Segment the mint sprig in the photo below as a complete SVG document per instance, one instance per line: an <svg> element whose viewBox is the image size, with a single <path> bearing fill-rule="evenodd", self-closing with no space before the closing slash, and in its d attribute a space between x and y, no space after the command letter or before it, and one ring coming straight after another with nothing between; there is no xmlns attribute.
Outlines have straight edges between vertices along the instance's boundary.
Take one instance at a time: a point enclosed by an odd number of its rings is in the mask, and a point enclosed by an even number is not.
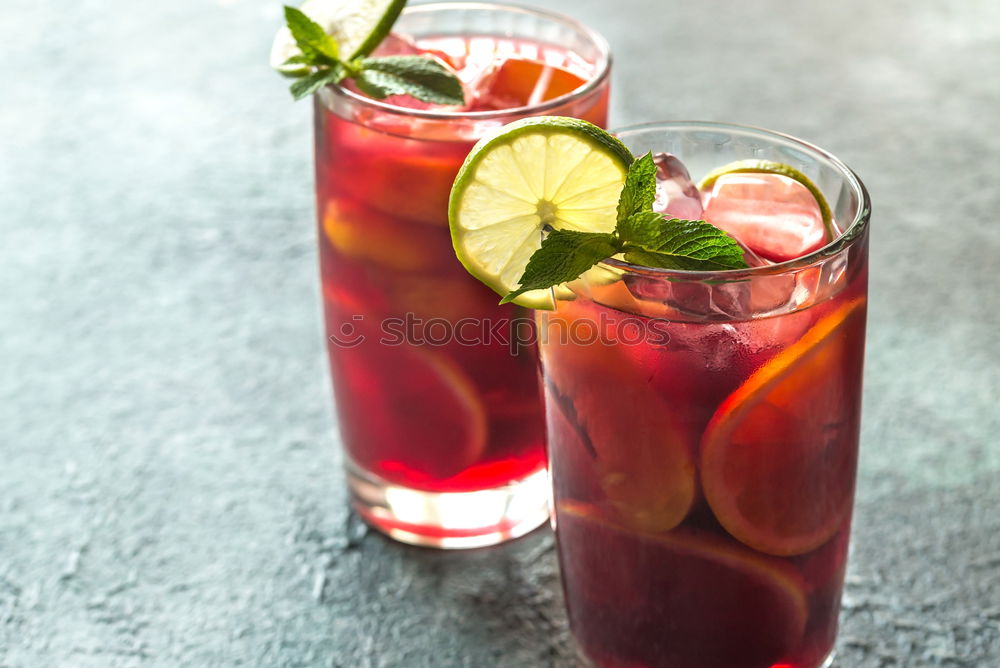
<svg viewBox="0 0 1000 668"><path fill-rule="evenodd" d="M627 262L645 266L678 270L711 271L747 268L740 245L724 231L706 222L664 218L652 210L656 186L656 169L650 152L630 164L618 205L616 230L609 233L588 233L571 230L550 230L539 248L530 258L516 290L504 297L501 303L506 303L531 290L545 289L574 280L596 264L621 253Z"/></svg>
<svg viewBox="0 0 1000 668"><path fill-rule="evenodd" d="M339 64L326 68L318 69L295 80L290 86L290 90L295 100L298 100L311 95L320 89L327 85L340 83L346 77L347 73Z"/></svg>
<svg viewBox="0 0 1000 668"><path fill-rule="evenodd" d="M296 64L309 65L332 65L339 62L339 46L334 38L303 12L296 8L285 6L284 13L286 24L301 52L301 56L292 58Z"/></svg>
<svg viewBox="0 0 1000 668"><path fill-rule="evenodd" d="M464 93L460 81L450 72L433 59L420 56L389 56L380 58L367 58L360 60L360 71L355 78L355 82L359 89L367 95L381 99L390 95L405 94L427 102L442 104L460 104L464 102Z"/></svg>
<svg viewBox="0 0 1000 668"><path fill-rule="evenodd" d="M391 95L408 95L426 102L447 105L464 105L464 93L461 83L452 71L433 58L421 56L390 56L375 58L358 58L348 61L342 60L336 39L299 9L285 5L284 9L286 24L301 53L288 59L283 66L300 66L286 73L296 79L289 87L294 99L298 100L311 95L325 86L338 83L351 78L362 92L375 99L383 99Z"/></svg>
<svg viewBox="0 0 1000 668"><path fill-rule="evenodd" d="M573 230L552 230L543 240L541 248L532 254L521 278L518 290L510 293L501 300L501 304L509 302L529 290L544 289L575 279L599 262L621 251L614 234L582 232Z"/></svg>

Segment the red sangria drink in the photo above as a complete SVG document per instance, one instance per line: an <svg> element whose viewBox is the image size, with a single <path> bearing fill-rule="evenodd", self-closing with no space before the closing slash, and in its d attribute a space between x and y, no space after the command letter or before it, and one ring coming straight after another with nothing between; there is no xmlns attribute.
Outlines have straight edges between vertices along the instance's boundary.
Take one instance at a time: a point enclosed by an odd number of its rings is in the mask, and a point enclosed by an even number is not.
<svg viewBox="0 0 1000 668"><path fill-rule="evenodd" d="M576 216L576 211L546 195L538 205L538 224L546 238L509 273L520 277L502 285L511 301L551 286L553 299L549 310L537 310L556 536L569 621L583 664L607 668L817 668L831 662L846 563L857 465L866 315L868 195L858 178L831 154L789 137L761 130L718 124L656 124L619 132L626 155L612 138L562 120L560 126L512 126L505 142L528 144L531 133L549 137L574 134L578 146L564 155L598 154L607 159L606 169L590 181L595 193L603 183L617 196L604 198L607 223ZM503 155L503 140L479 147L455 187L459 198L468 202L451 216L456 246L480 260L472 267L482 280L490 279L490 252L473 244L484 216L498 226L509 212L487 213L466 182L489 181Z"/></svg>
<svg viewBox="0 0 1000 668"><path fill-rule="evenodd" d="M369 523L400 541L435 547L460 548L487 545L522 535L548 518L543 416L530 310L517 305L499 305L496 295L467 274L455 257L448 227L448 198L453 181L471 147L481 137L516 118L553 112L606 124L610 61L603 38L568 18L525 9L481 3L431 3L406 8L364 62L374 63L371 72L317 88L314 96L316 185L322 286L334 396L354 506ZM421 95L421 71L398 87L379 90L398 62L411 62L421 57L457 81L460 100ZM302 7L335 36L340 26L320 7Z"/></svg>

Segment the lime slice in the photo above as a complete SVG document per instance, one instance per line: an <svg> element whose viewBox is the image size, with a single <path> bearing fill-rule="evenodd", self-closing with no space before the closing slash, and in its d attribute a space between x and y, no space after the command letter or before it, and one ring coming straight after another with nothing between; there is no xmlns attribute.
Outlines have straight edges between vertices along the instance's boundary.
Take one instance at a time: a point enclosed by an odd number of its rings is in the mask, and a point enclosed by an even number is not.
<svg viewBox="0 0 1000 668"><path fill-rule="evenodd" d="M471 274L503 296L516 289L530 256L540 247L544 227L591 232L612 232L616 223L616 206L633 156L620 141L594 125L578 119L559 117L536 117L513 122L479 141L465 160L452 188L449 206L449 217L452 239L459 260ZM513 301L529 308L552 309L551 291L538 289L524 294Z"/></svg>
<svg viewBox="0 0 1000 668"><path fill-rule="evenodd" d="M299 8L336 40L342 57L345 61L368 55L378 46L387 35L406 4L406 0L308 0ZM283 74L290 76L300 76L308 72L309 68L301 65L284 65L288 59L301 53L287 27L282 27L275 36L270 57L271 66Z"/></svg>
<svg viewBox="0 0 1000 668"><path fill-rule="evenodd" d="M827 242L831 241L838 235L834 227L831 209L826 199L818 187L802 172L786 164L767 160L747 159L732 162L710 171L698 184L698 189L704 193L711 188L720 177L727 174L740 173L764 173L775 174L789 178L796 181L802 185L813 195L819 207L827 237Z"/></svg>

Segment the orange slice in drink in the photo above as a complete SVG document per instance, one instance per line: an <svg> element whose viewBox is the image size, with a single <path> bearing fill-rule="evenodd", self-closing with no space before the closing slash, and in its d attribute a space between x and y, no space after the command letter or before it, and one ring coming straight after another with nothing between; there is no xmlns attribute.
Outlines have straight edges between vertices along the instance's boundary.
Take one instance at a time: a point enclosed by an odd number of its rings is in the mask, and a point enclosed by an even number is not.
<svg viewBox="0 0 1000 668"><path fill-rule="evenodd" d="M702 488L717 519L733 536L754 549L774 555L788 556L806 553L825 543L838 530L852 503L857 453L858 393L857 383L861 368L865 301L863 297L844 303L818 320L804 335L757 370L718 407L703 436L700 459Z"/></svg>
<svg viewBox="0 0 1000 668"><path fill-rule="evenodd" d="M433 154L426 150L424 154L402 151L387 155L385 160L365 167L365 181L370 204L391 216L444 228L448 226L448 201L452 184L461 165L462 156L443 141L444 148Z"/></svg>
<svg viewBox="0 0 1000 668"><path fill-rule="evenodd" d="M501 63L476 86L481 91L476 101L476 109L507 109L521 106L534 105L572 92L585 83L584 79L562 68L528 59L508 58Z"/></svg>
<svg viewBox="0 0 1000 668"><path fill-rule="evenodd" d="M442 228L448 228L448 205L451 187L468 151L469 143L456 136L451 124L434 123L373 110L360 110L354 123L329 120L318 140L317 151L327 155L330 169L328 176L336 185L336 192L348 193L368 209L381 212L391 219L421 223Z"/></svg>
<svg viewBox="0 0 1000 668"><path fill-rule="evenodd" d="M754 552L719 534L682 528L665 533L635 532L609 519L592 505L565 500L557 503L556 514L560 556L571 623L582 644L595 654L626 656L639 665L716 666L747 668L772 665L795 650L803 637L808 613L805 584L795 568L783 560Z"/></svg>
<svg viewBox="0 0 1000 668"><path fill-rule="evenodd" d="M560 302L560 310L543 318L549 339L542 349L546 372L557 393L572 403L574 418L588 438L601 490L622 522L637 529L652 531L667 531L681 522L689 511L696 497L696 481L692 443L667 404L652 391L648 384L648 377L620 348L625 344L603 336L590 344L588 329L597 334L598 322L584 315L574 316L575 302Z"/></svg>
<svg viewBox="0 0 1000 668"><path fill-rule="evenodd" d="M412 230L401 223L370 209L365 209L352 201L331 199L326 202L322 224L325 237L336 251L349 257L369 261L391 270L418 271L437 267L446 253L450 256L446 235L438 239L430 238L425 230Z"/></svg>
<svg viewBox="0 0 1000 668"><path fill-rule="evenodd" d="M344 375L336 386L342 388L337 397L346 443L352 446L351 456L359 463L377 471L390 472L395 469L407 469L408 482L419 484L419 479L438 480L456 475L479 460L486 449L488 424L486 411L472 382L451 358L436 352L409 346L383 346L372 340L356 347L341 349L333 359L333 371Z"/></svg>

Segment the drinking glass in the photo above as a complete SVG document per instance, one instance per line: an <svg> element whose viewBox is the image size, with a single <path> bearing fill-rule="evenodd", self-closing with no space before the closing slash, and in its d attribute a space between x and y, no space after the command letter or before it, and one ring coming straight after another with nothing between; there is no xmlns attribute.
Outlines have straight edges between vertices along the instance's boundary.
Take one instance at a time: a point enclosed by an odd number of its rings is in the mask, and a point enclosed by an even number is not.
<svg viewBox="0 0 1000 668"><path fill-rule="evenodd" d="M776 132L712 123L664 123L632 127L617 134L635 154L664 151L677 155L696 176L733 160L760 159L786 163L807 175L824 192L842 234L822 249L796 260L743 270L700 272L654 269L609 259L569 286L573 296L557 300L555 311L538 313L556 537L570 625L584 665L703 668L814 668L831 662L847 556L857 464L866 314L869 197L861 181L839 159L810 144Z"/></svg>
<svg viewBox="0 0 1000 668"><path fill-rule="evenodd" d="M486 133L518 118L544 114L577 116L603 126L607 117L610 59L607 43L596 33L570 18L532 9L478 2L442 2L406 7L394 30L415 39L417 46L467 68L487 64L493 53L517 59L485 93L472 82L466 93L497 95L495 85L503 85L505 95L525 94L527 104L504 109L466 110L420 104L411 98L369 99L346 87L326 87L315 96L315 156L320 262L331 375L352 503L367 523L402 542L444 548L479 547L522 535L548 519L543 423L535 348L527 346L534 324L529 312L513 305L498 306L499 297L466 273L454 255L448 227L447 206L452 182L473 144ZM549 85L569 89L549 100L526 94L541 76Z"/></svg>

